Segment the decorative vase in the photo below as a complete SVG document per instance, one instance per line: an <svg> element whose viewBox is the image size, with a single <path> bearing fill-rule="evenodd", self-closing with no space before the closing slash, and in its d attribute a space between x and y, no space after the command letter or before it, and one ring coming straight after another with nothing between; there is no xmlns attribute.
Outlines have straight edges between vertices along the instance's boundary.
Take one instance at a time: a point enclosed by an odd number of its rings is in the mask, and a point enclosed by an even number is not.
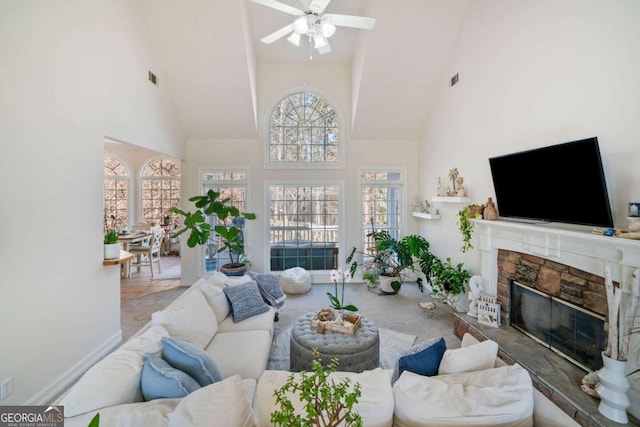
<svg viewBox="0 0 640 427"><path fill-rule="evenodd" d="M396 280L398 280L398 278L396 277L380 275L379 278L379 288L382 293L387 294L396 294L397 292L392 288L391 283Z"/></svg>
<svg viewBox="0 0 640 427"><path fill-rule="evenodd" d="M486 220L497 220L498 215L497 212L496 208L493 202L491 197L489 197L485 205L485 207L483 213L483 218Z"/></svg>
<svg viewBox="0 0 640 427"><path fill-rule="evenodd" d="M628 424L628 418L626 410L630 405L630 401L627 395L627 391L630 387L630 383L626 374L627 362L612 359L608 357L602 351L602 358L604 366L598 372L598 376L600 384L595 388L601 399L598 409L601 414L614 421L623 424Z"/></svg>

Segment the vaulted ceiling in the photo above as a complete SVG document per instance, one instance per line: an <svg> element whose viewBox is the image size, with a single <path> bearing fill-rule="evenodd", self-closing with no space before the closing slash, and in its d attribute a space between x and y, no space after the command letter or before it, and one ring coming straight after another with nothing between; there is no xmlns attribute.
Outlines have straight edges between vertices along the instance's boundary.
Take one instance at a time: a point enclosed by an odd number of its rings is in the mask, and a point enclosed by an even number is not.
<svg viewBox="0 0 640 427"><path fill-rule="evenodd" d="M164 71L186 135L191 138L253 138L257 136L256 99L259 92L256 75L258 64L338 64L351 66L353 77L351 98L353 102L351 137L357 139L416 139L420 137L437 92L448 84L449 62L468 0L332 0L326 9L328 13L370 16L376 19L375 29L367 30L339 27L330 40L333 51L323 56L314 51L311 60L308 43L304 40L297 48L283 38L269 45L260 42L261 38L292 22L295 17L246 0L138 0L157 56ZM291 6L300 6L295 0L279 0Z"/></svg>

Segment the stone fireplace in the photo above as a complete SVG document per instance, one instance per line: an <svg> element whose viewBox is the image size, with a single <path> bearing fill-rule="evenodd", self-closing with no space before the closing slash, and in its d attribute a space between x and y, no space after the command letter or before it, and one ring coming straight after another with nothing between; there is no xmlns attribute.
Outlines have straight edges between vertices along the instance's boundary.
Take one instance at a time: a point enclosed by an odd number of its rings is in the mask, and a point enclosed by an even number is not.
<svg viewBox="0 0 640 427"><path fill-rule="evenodd" d="M640 241L596 235L584 229L555 228L551 225L536 225L507 221L476 220L475 245L481 256L481 275L485 281L485 293L497 295L501 305L501 328L495 329L481 325L474 326L461 316L462 324L487 338L495 339L500 345L501 356L509 362L518 362L530 371L535 386L582 425L608 425L600 420L597 413L597 401L580 392L580 381L590 366L576 367L564 359L513 328L511 324L511 311L512 287L515 282L525 285L527 289L566 304L575 312L585 312L603 320L607 313L607 306L603 275L603 261L607 261L611 267L613 279L623 291L621 312L623 320L630 307L631 299L630 288L633 271L640 266ZM629 393L632 403L629 413L637 417L640 413L640 375L631 376L632 388ZM630 339L630 370L640 366L640 338L636 335ZM590 347L601 345L589 342ZM584 337L575 336L576 341Z"/></svg>

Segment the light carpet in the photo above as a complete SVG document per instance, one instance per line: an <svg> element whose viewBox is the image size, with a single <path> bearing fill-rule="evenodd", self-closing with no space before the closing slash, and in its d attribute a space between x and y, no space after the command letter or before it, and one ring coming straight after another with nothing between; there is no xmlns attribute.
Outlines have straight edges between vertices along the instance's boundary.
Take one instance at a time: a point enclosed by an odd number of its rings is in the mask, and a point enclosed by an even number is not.
<svg viewBox="0 0 640 427"><path fill-rule="evenodd" d="M380 367L386 369L393 369L400 353L414 344L416 336L383 328L378 328L379 332L380 346ZM291 327L289 327L275 337L273 341L270 356L267 367L270 370L283 370L288 371L290 367L289 352Z"/></svg>

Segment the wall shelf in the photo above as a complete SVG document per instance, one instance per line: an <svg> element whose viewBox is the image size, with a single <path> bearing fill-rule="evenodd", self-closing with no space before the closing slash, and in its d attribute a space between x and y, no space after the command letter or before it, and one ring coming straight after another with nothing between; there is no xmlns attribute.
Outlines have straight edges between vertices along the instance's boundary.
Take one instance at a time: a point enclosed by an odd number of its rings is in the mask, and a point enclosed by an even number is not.
<svg viewBox="0 0 640 427"><path fill-rule="evenodd" d="M470 203L472 198L468 197L432 197L431 201L433 202L452 203Z"/></svg>
<svg viewBox="0 0 640 427"><path fill-rule="evenodd" d="M412 216L416 217L417 218L432 220L438 220L440 219L440 215L438 214L431 214L420 212L412 212Z"/></svg>

